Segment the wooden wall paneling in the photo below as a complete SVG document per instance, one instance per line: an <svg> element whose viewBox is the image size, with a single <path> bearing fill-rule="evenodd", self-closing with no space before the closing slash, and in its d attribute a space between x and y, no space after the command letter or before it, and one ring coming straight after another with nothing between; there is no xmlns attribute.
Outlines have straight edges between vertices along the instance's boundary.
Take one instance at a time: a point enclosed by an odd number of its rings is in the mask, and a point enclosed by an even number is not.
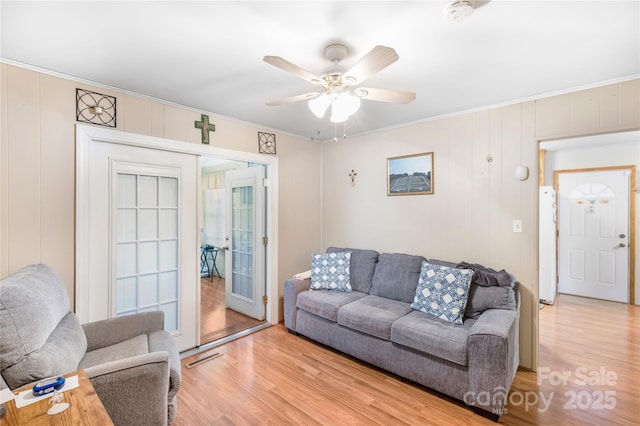
<svg viewBox="0 0 640 426"><path fill-rule="evenodd" d="M164 138L181 141L188 141L193 138L193 133L197 132L199 144L201 142L199 129L195 128L194 123L195 120L200 120L200 116L194 119L193 120L191 112L169 105L164 105Z"/></svg>
<svg viewBox="0 0 640 426"><path fill-rule="evenodd" d="M121 116L123 119L124 130L131 133L135 133L145 135L152 135L152 102L142 98L130 95L122 95L121 98L122 99L121 103L124 107L124 112Z"/></svg>
<svg viewBox="0 0 640 426"><path fill-rule="evenodd" d="M640 79L636 79L621 83L618 85L619 93L619 113L618 126L636 128L640 128Z"/></svg>
<svg viewBox="0 0 640 426"><path fill-rule="evenodd" d="M570 133L585 133L592 132L600 127L600 92L599 88L593 88L572 93L569 95L570 101Z"/></svg>
<svg viewBox="0 0 640 426"><path fill-rule="evenodd" d="M601 127L606 128L614 127L618 125L619 111L619 85L617 84L604 86L599 88L600 95L599 114L599 123Z"/></svg>
<svg viewBox="0 0 640 426"><path fill-rule="evenodd" d="M472 233L471 218L475 210L469 206L473 195L473 144L474 118L472 113L450 119L450 140L452 148L449 153L449 180L451 184L448 196L448 226L447 251L446 255L448 259L470 260L472 255L472 244L460 244L460 241L467 241Z"/></svg>
<svg viewBox="0 0 640 426"><path fill-rule="evenodd" d="M8 261L9 246L7 237L9 232L8 221L8 194L9 190L8 173L8 136L7 129L8 125L7 116L7 94L8 90L7 77L7 65L0 63L0 278L4 277L9 274Z"/></svg>
<svg viewBox="0 0 640 426"><path fill-rule="evenodd" d="M72 301L74 298L74 288L75 266L74 258L75 238L75 158L73 154L75 150L75 83L44 74L40 74L40 97L39 101L41 117L41 160L40 168L41 180L40 184L41 196L41 236L40 240L41 254L41 261L54 269L65 285Z"/></svg>
<svg viewBox="0 0 640 426"><path fill-rule="evenodd" d="M570 135L570 95L561 95L548 98L540 99L536 101L536 136L540 139L545 139L552 136L561 135Z"/></svg>
<svg viewBox="0 0 640 426"><path fill-rule="evenodd" d="M216 117L209 113L210 121L216 125L216 131L210 134L212 144L220 147L237 150L251 152L258 152L257 135L258 129L252 126L244 124L235 120L224 119ZM201 142L199 131L198 133L197 143ZM200 120L200 115L198 115L196 120ZM271 133L272 131L267 131Z"/></svg>
<svg viewBox="0 0 640 426"><path fill-rule="evenodd" d="M284 232L280 232L278 246L280 251L290 254L286 256L279 256L278 270L280 275L279 283L281 287L279 295L283 295L284 280L298 272L310 269L310 255L314 252L319 252L325 248L320 246L321 230L321 197L319 197L321 184L321 154L322 144L301 144L299 140L287 136L277 135L277 152L295 157L295 161L279 162L279 172L281 176L296 177L279 181L279 206L288 206L274 210L278 215L278 223L284 224ZM289 231L289 229L303 229L305 237L301 238L299 233ZM303 190L298 186L298 182L308 182L308 187ZM304 211L302 215L300 208Z"/></svg>
<svg viewBox="0 0 640 426"><path fill-rule="evenodd" d="M490 253L491 237L489 229L490 215L490 177L491 163L487 162L487 156L490 152L490 112L486 110L473 114L473 127L472 168L473 172L471 185L472 189L470 206L469 211L471 215L470 221L471 225L471 261L487 265L491 263Z"/></svg>
<svg viewBox="0 0 640 426"><path fill-rule="evenodd" d="M9 253L8 264L9 274L24 266L34 263L39 263L41 259L40 247L41 227L41 157L40 142L41 130L39 104L39 73L9 65L7 79L9 87L8 94L7 126L8 154L8 178L10 185L8 196L8 249Z"/></svg>
<svg viewBox="0 0 640 426"><path fill-rule="evenodd" d="M157 102L151 102L151 135L155 137L164 137L164 111L165 105Z"/></svg>
<svg viewBox="0 0 640 426"><path fill-rule="evenodd" d="M346 202L349 200L344 200L339 190L338 182L342 175L340 167L341 163L340 159L342 146L337 144L324 144L322 147L322 159L321 170L322 188L329 188L332 190L323 190L321 194L322 222L323 220L321 242L322 250L331 245L346 245L346 242L353 239L352 233L357 232L345 225L345 221L351 208L350 204L340 206L340 202ZM326 225L331 223L331 227Z"/></svg>
<svg viewBox="0 0 640 426"><path fill-rule="evenodd" d="M501 182L503 178L502 173L502 111L499 109L494 109L490 111L489 121L490 123L490 142L488 155L492 158L489 162L490 175L489 190L489 219L488 228L491 241L489 248L490 261L488 263L497 267L503 264L502 257L502 247L504 236L504 227L509 226L506 222L507 218L502 211L502 191Z"/></svg>
<svg viewBox="0 0 640 426"><path fill-rule="evenodd" d="M524 226L522 237L520 241L520 267L517 278L521 283L522 302L520 343L521 365L531 368L537 366L538 361L538 323L537 319L538 313L538 213L537 195L532 197L527 194L537 194L539 190L538 180L535 174L539 145L535 136L535 102L531 101L521 104L521 162L530 168L530 177L525 182L520 182L521 202L520 210Z"/></svg>
<svg viewBox="0 0 640 426"><path fill-rule="evenodd" d="M499 227L502 238L500 261L496 265L506 268L516 275L520 275L521 261L521 255L520 250L524 232L518 233L513 232L513 219L523 220L521 208L521 198L523 194L521 190L521 182L514 177L515 167L521 163L521 104L501 108L502 119L501 124L502 160L499 164L502 170L500 183L502 190L500 208L502 218ZM523 228L531 229L532 223L523 222Z"/></svg>
<svg viewBox="0 0 640 426"><path fill-rule="evenodd" d="M421 228L420 233L409 238L416 240L416 235L420 235L420 240L425 239L424 243L414 241L415 245L422 248L414 254L422 254L426 253L427 257L456 260L453 256L457 254L454 250L460 245L456 241L452 241L452 228L460 225L443 220L450 214L451 200L457 196L456 192L458 188L455 183L455 178L451 176L452 164L452 157L460 154L454 147L451 130L453 120L447 119L440 122L429 122L425 130L426 142L422 151L415 150L414 153L423 152L434 152L434 194L430 195L401 196L387 197L396 209L388 213L388 221L395 217L402 217L405 202L413 198L424 198L424 206L428 208L431 216L428 222L419 220L411 225ZM397 153L401 155L406 153Z"/></svg>

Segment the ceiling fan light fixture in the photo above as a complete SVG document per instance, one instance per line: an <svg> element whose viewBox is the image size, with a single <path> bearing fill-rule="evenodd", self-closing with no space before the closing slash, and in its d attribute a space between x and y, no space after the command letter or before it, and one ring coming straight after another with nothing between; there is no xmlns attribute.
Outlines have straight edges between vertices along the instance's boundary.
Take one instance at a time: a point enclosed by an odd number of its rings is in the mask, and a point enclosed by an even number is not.
<svg viewBox="0 0 640 426"><path fill-rule="evenodd" d="M363 89L357 89L354 91L354 95L359 98L365 97L367 96L369 92L367 90Z"/></svg>
<svg viewBox="0 0 640 426"><path fill-rule="evenodd" d="M345 121L360 108L361 99L346 91L334 95L331 101L331 106L332 110L331 121L335 123L340 123Z"/></svg>
<svg viewBox="0 0 640 426"><path fill-rule="evenodd" d="M357 84L357 80L355 77L351 76L343 76L342 79L343 84L350 86L355 85Z"/></svg>
<svg viewBox="0 0 640 426"><path fill-rule="evenodd" d="M332 102L332 110L337 109L341 115L344 114L349 116L355 113L359 108L361 102L359 98L348 92L344 92L339 94L336 100Z"/></svg>
<svg viewBox="0 0 640 426"><path fill-rule="evenodd" d="M313 114L320 118L324 117L326 111L331 103L331 97L326 93L319 96L309 100L308 105Z"/></svg>

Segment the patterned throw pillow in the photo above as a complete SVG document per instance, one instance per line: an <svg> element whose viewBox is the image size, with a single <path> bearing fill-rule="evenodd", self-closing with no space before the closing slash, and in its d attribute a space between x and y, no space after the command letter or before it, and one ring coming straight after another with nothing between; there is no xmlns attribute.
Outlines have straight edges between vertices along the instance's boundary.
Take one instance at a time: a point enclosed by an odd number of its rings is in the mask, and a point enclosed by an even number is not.
<svg viewBox="0 0 640 426"><path fill-rule="evenodd" d="M473 271L469 269L458 269L446 266L431 264L425 261L422 265L420 276L414 300L411 306L414 310L418 310L450 322L461 325L468 297L469 289Z"/></svg>
<svg viewBox="0 0 640 426"><path fill-rule="evenodd" d="M316 254L312 254L311 280L311 290L332 290L342 292L351 292L352 288L350 284L350 264L351 252L333 252L335 253Z"/></svg>

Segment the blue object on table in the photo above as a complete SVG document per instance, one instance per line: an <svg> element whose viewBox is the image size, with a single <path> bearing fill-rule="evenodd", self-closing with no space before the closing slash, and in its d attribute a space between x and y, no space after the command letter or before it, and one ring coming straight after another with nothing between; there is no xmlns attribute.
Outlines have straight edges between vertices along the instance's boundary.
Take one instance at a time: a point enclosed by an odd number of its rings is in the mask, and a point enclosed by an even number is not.
<svg viewBox="0 0 640 426"><path fill-rule="evenodd" d="M64 386L65 382L65 378L61 376L52 378L46 379L35 384L32 390L34 396L39 396L53 392L54 390L58 390Z"/></svg>

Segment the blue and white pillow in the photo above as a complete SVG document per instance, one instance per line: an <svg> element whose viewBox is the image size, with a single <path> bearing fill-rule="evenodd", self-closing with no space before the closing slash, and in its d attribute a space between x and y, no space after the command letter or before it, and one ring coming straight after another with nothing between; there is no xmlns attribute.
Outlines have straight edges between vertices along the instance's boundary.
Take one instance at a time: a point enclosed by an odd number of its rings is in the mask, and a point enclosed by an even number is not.
<svg viewBox="0 0 640 426"><path fill-rule="evenodd" d="M312 255L311 280L310 290L332 290L340 292L351 292L352 288L350 284L350 264L351 252L333 252L335 253L315 254Z"/></svg>
<svg viewBox="0 0 640 426"><path fill-rule="evenodd" d="M461 325L467 302L470 285L474 270L468 269L460 269L439 265L434 265L423 261L420 276L413 303L411 305L412 309L421 311L450 322Z"/></svg>

